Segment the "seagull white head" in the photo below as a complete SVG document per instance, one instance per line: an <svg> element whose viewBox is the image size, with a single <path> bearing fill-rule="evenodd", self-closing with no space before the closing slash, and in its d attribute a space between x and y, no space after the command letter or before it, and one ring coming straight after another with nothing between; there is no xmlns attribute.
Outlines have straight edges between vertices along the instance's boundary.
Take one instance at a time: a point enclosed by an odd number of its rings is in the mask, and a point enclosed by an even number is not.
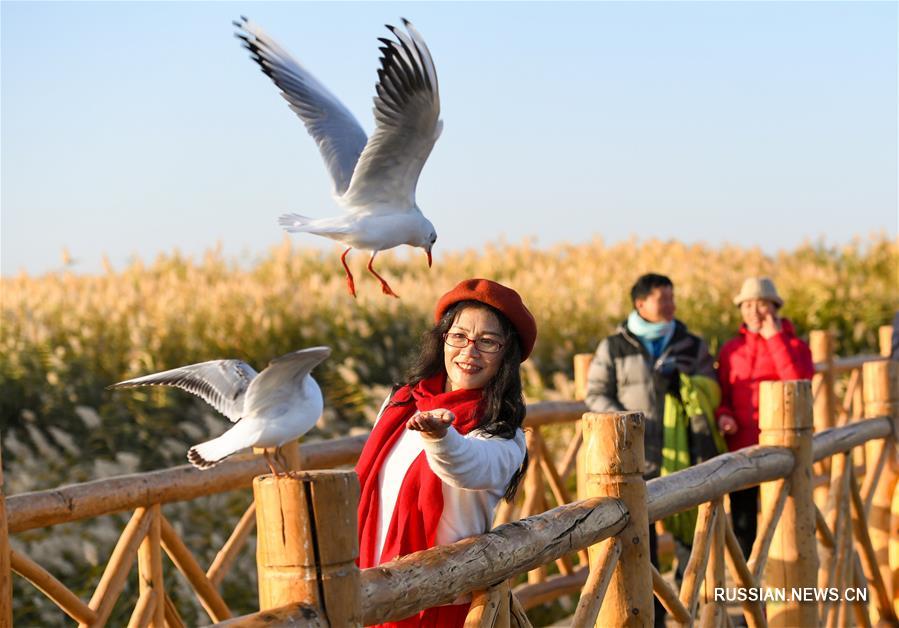
<svg viewBox="0 0 899 628"><path fill-rule="evenodd" d="M432 267L432 248L437 239L436 231L432 223L426 218L424 218L424 223L427 228L422 230L422 238L417 241L408 243L409 245L421 248L426 252L429 267Z"/></svg>

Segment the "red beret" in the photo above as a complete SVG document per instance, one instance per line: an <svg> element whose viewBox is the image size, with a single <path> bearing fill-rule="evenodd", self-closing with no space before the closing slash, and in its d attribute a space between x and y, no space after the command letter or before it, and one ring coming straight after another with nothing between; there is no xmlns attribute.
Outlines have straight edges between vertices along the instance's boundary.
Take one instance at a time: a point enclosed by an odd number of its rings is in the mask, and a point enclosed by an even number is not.
<svg viewBox="0 0 899 628"><path fill-rule="evenodd" d="M477 278L464 280L440 298L435 309L435 322L439 321L446 311L453 305L462 301L477 301L491 306L505 315L518 333L521 346L522 361L526 360L530 354L536 341L537 333L536 321L531 313L524 304L520 296L516 291L490 280Z"/></svg>

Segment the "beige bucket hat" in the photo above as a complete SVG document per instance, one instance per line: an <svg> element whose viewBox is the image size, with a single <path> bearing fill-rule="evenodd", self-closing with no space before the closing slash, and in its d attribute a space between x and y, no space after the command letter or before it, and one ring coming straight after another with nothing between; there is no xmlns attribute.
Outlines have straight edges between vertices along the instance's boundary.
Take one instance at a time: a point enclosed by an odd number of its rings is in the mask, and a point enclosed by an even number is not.
<svg viewBox="0 0 899 628"><path fill-rule="evenodd" d="M743 283L740 291L733 301L735 305L739 306L742 302L753 299L762 299L770 301L774 303L780 308L783 304L783 300L778 294L775 286L772 280L767 277L751 277L746 279Z"/></svg>

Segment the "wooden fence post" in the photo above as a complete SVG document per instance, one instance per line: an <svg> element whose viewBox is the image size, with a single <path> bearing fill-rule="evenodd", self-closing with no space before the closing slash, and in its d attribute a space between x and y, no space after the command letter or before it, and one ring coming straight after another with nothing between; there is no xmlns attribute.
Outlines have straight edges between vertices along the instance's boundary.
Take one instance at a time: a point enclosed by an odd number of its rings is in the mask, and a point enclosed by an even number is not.
<svg viewBox="0 0 899 628"><path fill-rule="evenodd" d="M539 426L536 426L526 432L526 444L530 459L529 466L523 479L522 484L524 492L524 499L521 512L522 519L540 513L547 511L545 502L543 477L541 471L540 463L543 453L537 445ZM527 578L529 583L534 584L546 581L547 572L544 564L528 572Z"/></svg>
<svg viewBox="0 0 899 628"><path fill-rule="evenodd" d="M148 610L149 620L146 624L151 628L165 628L164 612L165 608L165 591L162 566L161 531L161 504L154 504L148 508L148 515L151 520L148 532L138 548L138 574L140 598L152 598L151 606Z"/></svg>
<svg viewBox="0 0 899 628"><path fill-rule="evenodd" d="M815 533L816 529L815 507L812 491L812 443L813 433L811 389L808 381L762 382L760 389L760 445L787 447L792 450L795 461L789 480L790 490L770 548L764 574L766 587L785 590L787 602L768 602L768 626L817 626L817 606L815 602L801 602L791 598L791 590L816 586L818 563ZM761 503L764 510L776 497L775 483L762 483L761 488Z"/></svg>
<svg viewBox="0 0 899 628"><path fill-rule="evenodd" d="M12 575L6 513L5 500L3 488L2 452L0 450L0 628L12 628Z"/></svg>
<svg viewBox="0 0 899 628"><path fill-rule="evenodd" d="M879 352L882 357L890 357L892 345L892 338L894 331L892 325L884 325L879 327L878 333L879 345Z"/></svg>
<svg viewBox="0 0 899 628"><path fill-rule="evenodd" d="M890 530L889 553L889 564L892 578L891 593L894 613L899 617L899 484L896 485L893 496L891 511Z"/></svg>
<svg viewBox="0 0 899 628"><path fill-rule="evenodd" d="M259 572L260 610L267 610L293 603L305 603L317 606L333 626L361 626L359 571L355 564L358 553L357 529L358 479L354 471L321 470L296 473L291 477L260 476L254 479L253 485L257 516L257 565Z"/></svg>
<svg viewBox="0 0 899 628"><path fill-rule="evenodd" d="M574 367L575 399L580 400L584 400L586 396L587 376L593 354L576 354L574 357ZM585 484L586 473L584 453L586 448L581 446L576 456L575 466L576 490L578 499L584 499L587 497ZM579 435L583 439L583 423L581 420L576 428L576 439Z"/></svg>
<svg viewBox="0 0 899 628"><path fill-rule="evenodd" d="M824 365L825 370L814 375L812 381L812 390L815 391L813 403L814 428L815 432L820 432L835 426L836 402L834 387L833 362L834 361L833 338L831 332L824 330L811 330L809 336L809 343L813 361ZM814 489L814 500L818 508L823 512L826 508L829 489L828 484L823 484ZM825 460L815 465L817 474L828 474L830 469L830 460Z"/></svg>
<svg viewBox="0 0 899 628"><path fill-rule="evenodd" d="M622 553L613 573L596 623L596 627L611 626L652 626L654 617L652 578L648 540L649 526L646 502L646 485L642 475L645 467L644 448L644 418L642 413L588 413L584 414L582 421L583 427L586 472L585 489L590 497L608 496L620 499L629 511L629 523L619 534L622 544ZM601 547L596 545L589 548L590 570L597 569L596 561L600 560Z"/></svg>
<svg viewBox="0 0 899 628"><path fill-rule="evenodd" d="M836 401L834 391L834 353L832 333L826 330L811 330L809 340L812 358L815 363L821 363L824 367L823 371L814 375L812 384L813 388L824 387L817 391L814 403L814 425L817 432L835 426L835 417Z"/></svg>
<svg viewBox="0 0 899 628"><path fill-rule="evenodd" d="M873 453L878 457L883 447L892 449L888 463L884 467L874 488L868 520L870 536L883 581L888 591L892 591L894 598L899 594L899 578L893 575L893 569L899 570L899 533L896 529L899 524L899 519L893 519L891 508L894 493L899 485L899 460L896 447L895 435L899 433L899 363L889 360L878 360L865 363L863 367L865 416L870 417L887 415L893 418L894 439L882 439L876 442L876 449ZM891 569L890 544L895 545L894 556ZM899 609L899 601L893 605Z"/></svg>
<svg viewBox="0 0 899 628"><path fill-rule="evenodd" d="M719 511L714 526L710 531L711 539L709 556L703 589L705 605L702 612L700 623L702 627L710 626L711 627L724 626L728 623L725 618L727 611L725 604L717 600L716 590L723 590L726 584L725 574L726 532L725 514L722 500L720 498L711 503Z"/></svg>

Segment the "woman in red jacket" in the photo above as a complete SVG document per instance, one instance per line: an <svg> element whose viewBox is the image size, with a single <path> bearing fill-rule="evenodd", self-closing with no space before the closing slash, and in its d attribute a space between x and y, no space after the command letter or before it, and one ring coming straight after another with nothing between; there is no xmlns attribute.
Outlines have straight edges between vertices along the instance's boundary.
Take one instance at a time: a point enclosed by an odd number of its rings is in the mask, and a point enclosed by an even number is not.
<svg viewBox="0 0 899 628"><path fill-rule="evenodd" d="M739 307L743 321L738 336L727 342L720 351L718 376L723 399L717 411L718 423L731 451L758 444L759 382L766 381L811 379L814 369L809 347L796 336L791 322L777 315L783 302L770 278L747 278L734 302ZM734 531L744 553L748 557L757 532L758 486L731 493L730 498Z"/></svg>

